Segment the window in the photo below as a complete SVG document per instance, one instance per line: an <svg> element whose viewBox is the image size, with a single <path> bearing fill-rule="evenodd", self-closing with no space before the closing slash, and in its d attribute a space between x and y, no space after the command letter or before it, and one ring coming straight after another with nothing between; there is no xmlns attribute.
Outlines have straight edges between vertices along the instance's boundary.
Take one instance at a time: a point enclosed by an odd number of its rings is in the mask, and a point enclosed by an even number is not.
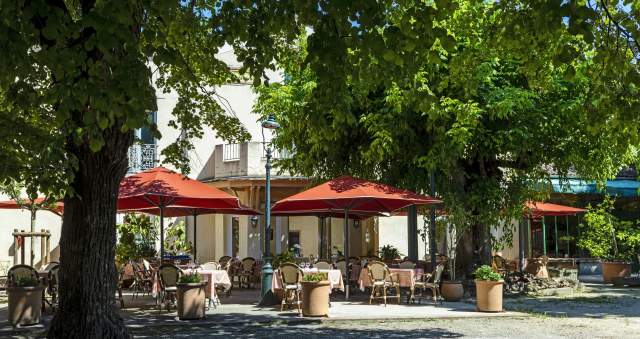
<svg viewBox="0 0 640 339"><path fill-rule="evenodd" d="M240 145L236 143L237 144L224 144L223 147L223 161L236 161L240 159Z"/></svg>

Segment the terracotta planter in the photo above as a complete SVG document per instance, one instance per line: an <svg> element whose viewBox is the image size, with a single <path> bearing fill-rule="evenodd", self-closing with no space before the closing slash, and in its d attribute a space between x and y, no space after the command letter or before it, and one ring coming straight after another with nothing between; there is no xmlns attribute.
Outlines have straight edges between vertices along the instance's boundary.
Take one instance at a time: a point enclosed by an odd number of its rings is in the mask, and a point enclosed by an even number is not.
<svg viewBox="0 0 640 339"><path fill-rule="evenodd" d="M602 274L604 283L613 283L614 278L621 277L629 277L630 275L631 267L630 263L622 262L602 262Z"/></svg>
<svg viewBox="0 0 640 339"><path fill-rule="evenodd" d="M204 318L205 314L205 290L206 282L199 283L177 283L177 310L178 316L181 320L200 319Z"/></svg>
<svg viewBox="0 0 640 339"><path fill-rule="evenodd" d="M330 285L328 281L322 281L318 282L301 282L302 290L302 312L304 316L328 316L328 309L330 289Z"/></svg>
<svg viewBox="0 0 640 339"><path fill-rule="evenodd" d="M12 326L37 324L40 322L42 307L43 286L35 286L33 287L11 287L7 288L8 300L8 319Z"/></svg>
<svg viewBox="0 0 640 339"><path fill-rule="evenodd" d="M464 289L462 283L459 281L443 281L441 285L441 294L445 301L457 301L461 300L464 294Z"/></svg>
<svg viewBox="0 0 640 339"><path fill-rule="evenodd" d="M476 294L477 302L476 300L477 311L484 312L502 312L503 281L487 281L475 280L476 290Z"/></svg>

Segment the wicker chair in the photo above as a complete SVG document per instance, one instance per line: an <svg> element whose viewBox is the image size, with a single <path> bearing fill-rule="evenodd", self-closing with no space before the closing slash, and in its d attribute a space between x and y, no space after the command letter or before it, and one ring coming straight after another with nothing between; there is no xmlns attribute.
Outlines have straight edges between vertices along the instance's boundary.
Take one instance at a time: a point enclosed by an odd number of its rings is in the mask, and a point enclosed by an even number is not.
<svg viewBox="0 0 640 339"><path fill-rule="evenodd" d="M37 271L33 267L26 265L20 264L12 267L8 270L7 275L7 287L11 287L15 286L18 282L18 280L25 279L31 279L39 281L39 276Z"/></svg>
<svg viewBox="0 0 640 339"><path fill-rule="evenodd" d="M331 264L325 261L317 261L314 266L318 269L321 270L329 270L333 268Z"/></svg>
<svg viewBox="0 0 640 339"><path fill-rule="evenodd" d="M146 295L151 294L152 290L153 282L153 277L149 270L145 270L144 263L138 263L133 261L130 263L134 271L134 283L132 284L133 290L133 298L137 298L138 294Z"/></svg>
<svg viewBox="0 0 640 339"><path fill-rule="evenodd" d="M413 269L416 267L416 263L408 260L406 260L399 263L398 267L404 269Z"/></svg>
<svg viewBox="0 0 640 339"><path fill-rule="evenodd" d="M159 306L162 310L162 304L167 302L167 311L169 311L171 306L175 303L176 299L177 287L177 283L179 279L182 272L176 265L172 264L162 264L158 269L158 274L160 282L161 292L161 300Z"/></svg>
<svg viewBox="0 0 640 339"><path fill-rule="evenodd" d="M48 278L47 293L50 297L51 301L49 302L54 312L58 305L59 278L59 264L49 266Z"/></svg>
<svg viewBox="0 0 640 339"><path fill-rule="evenodd" d="M418 280L414 282L411 291L409 299L410 302L415 302L415 290L420 288L420 293L418 303L420 303L424 295L424 293L427 289L431 290L433 301L437 305L439 299L442 304L442 299L440 293L440 287L442 275L443 271L444 271L445 263L439 263L433 273L424 275Z"/></svg>
<svg viewBox="0 0 640 339"><path fill-rule="evenodd" d="M281 311L283 311L285 305L291 305L295 304L297 307L298 313L301 314L301 300L300 296L301 292L301 282L303 277L303 273L299 266L293 263L282 263L278 270L281 279L283 290L283 296L281 304Z"/></svg>
<svg viewBox="0 0 640 339"><path fill-rule="evenodd" d="M219 258L218 263L223 267L224 267L228 264L229 264L232 258L229 256L223 256Z"/></svg>
<svg viewBox="0 0 640 339"><path fill-rule="evenodd" d="M400 305L400 289L399 278L397 274L392 274L385 263L378 261L371 261L367 264L369 277L371 281L371 293L369 301L370 305L373 299L383 299L386 307L387 303L387 292L391 287L395 290L397 301Z"/></svg>
<svg viewBox="0 0 640 339"><path fill-rule="evenodd" d="M240 270L237 274L239 278L239 286L241 287L243 282L247 288L251 288L252 279L254 275L254 271L255 259L251 257L249 257L242 259Z"/></svg>
<svg viewBox="0 0 640 339"><path fill-rule="evenodd" d="M221 270L221 265L218 263L214 261L210 261L201 265L201 268L205 270Z"/></svg>
<svg viewBox="0 0 640 339"><path fill-rule="evenodd" d="M509 272L509 269L507 261L503 257L498 255L494 255L492 258L492 267L494 270L502 275L504 275Z"/></svg>

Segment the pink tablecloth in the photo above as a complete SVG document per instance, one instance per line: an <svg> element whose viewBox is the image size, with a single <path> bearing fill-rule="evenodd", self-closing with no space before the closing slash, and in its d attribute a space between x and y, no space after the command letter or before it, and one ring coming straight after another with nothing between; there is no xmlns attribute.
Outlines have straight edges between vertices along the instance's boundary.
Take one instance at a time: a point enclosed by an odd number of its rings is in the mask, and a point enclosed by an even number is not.
<svg viewBox="0 0 640 339"><path fill-rule="evenodd" d="M187 269L182 271L186 274L191 273L195 271L202 275L203 280L207 281L207 285L205 289L206 297L210 298L217 295L215 290L218 285L226 289L231 288L231 282L229 276L225 270L215 270L191 269ZM154 275L154 282L152 290L152 295L156 296L160 289L160 283L157 275Z"/></svg>
<svg viewBox="0 0 640 339"><path fill-rule="evenodd" d="M399 279L400 287L412 287L415 282L417 276L424 273L423 269L409 269L393 268L389 268L389 270L392 274L397 272ZM368 273L368 269L365 267L360 270L360 274L358 280L358 285L362 291L366 287L371 287L371 281Z"/></svg>
<svg viewBox="0 0 640 339"><path fill-rule="evenodd" d="M331 270L320 270L313 268L304 268L302 274L323 272L327 273L328 278L331 290L338 289L344 292L344 284L341 272L338 270L333 269ZM272 282L272 292L278 289L282 289L282 282L281 277L278 270L274 270Z"/></svg>

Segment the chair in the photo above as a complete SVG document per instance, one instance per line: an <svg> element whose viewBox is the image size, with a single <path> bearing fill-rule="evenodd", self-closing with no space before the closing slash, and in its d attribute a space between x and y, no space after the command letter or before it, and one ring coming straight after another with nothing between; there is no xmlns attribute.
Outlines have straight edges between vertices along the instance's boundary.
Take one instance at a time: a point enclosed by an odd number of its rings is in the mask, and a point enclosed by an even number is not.
<svg viewBox="0 0 640 339"><path fill-rule="evenodd" d="M214 261L210 261L201 265L201 268L205 270L221 270L221 265L218 263Z"/></svg>
<svg viewBox="0 0 640 339"><path fill-rule="evenodd" d="M494 255L492 258L492 268L497 272L503 275L509 272L509 269L507 261L502 257L498 255Z"/></svg>
<svg viewBox="0 0 640 339"><path fill-rule="evenodd" d="M321 270L329 270L333 268L331 264L325 261L317 261L314 266L318 269Z"/></svg>
<svg viewBox="0 0 640 339"><path fill-rule="evenodd" d="M39 282L39 276L37 271L33 267L22 264L18 264L20 265L15 265L8 270L7 275L7 287L12 287L17 285L19 281L25 279L34 280Z"/></svg>
<svg viewBox="0 0 640 339"><path fill-rule="evenodd" d="M229 264L232 258L229 256L223 256L219 258L218 263L223 267L224 267L228 264Z"/></svg>
<svg viewBox="0 0 640 339"><path fill-rule="evenodd" d="M159 281L160 279L161 294L160 309L162 308L162 304L168 301L167 307L167 311L170 311L170 306L174 304L176 300L177 287L177 283L181 274L181 270L177 266L173 264L163 264L159 267L158 271Z"/></svg>
<svg viewBox="0 0 640 339"><path fill-rule="evenodd" d="M398 304L400 304L400 291L399 278L397 274L392 274L385 263L378 261L370 261L368 264L368 272L371 283L371 293L369 301L370 305L373 299L383 299L386 307L387 303L387 293L388 289L393 288L395 291Z"/></svg>
<svg viewBox="0 0 640 339"><path fill-rule="evenodd" d="M406 260L399 263L398 267L404 269L415 269L416 265L417 264L413 262L408 260Z"/></svg>
<svg viewBox="0 0 640 339"><path fill-rule="evenodd" d="M59 279L59 264L55 264L48 267L49 270L48 275L48 279L47 294L50 296L51 300L50 304L53 310L57 309L58 301Z"/></svg>
<svg viewBox="0 0 640 339"><path fill-rule="evenodd" d="M346 281L347 281L346 272L346 263L344 260L340 260L336 262L336 267L341 273L345 280Z"/></svg>
<svg viewBox="0 0 640 339"><path fill-rule="evenodd" d="M241 288L243 281L247 288L251 288L251 280L254 274L255 259L251 257L249 257L242 259L240 270L238 273L239 279L239 285Z"/></svg>
<svg viewBox="0 0 640 339"><path fill-rule="evenodd" d="M414 282L412 287L409 299L410 303L415 301L415 289L421 289L420 293L418 303L420 303L426 289L430 289L432 293L433 300L436 305L439 299L442 305L442 301L440 293L440 287L442 275L443 271L444 271L445 263L441 263L436 266L436 268L432 274L421 275L418 280Z"/></svg>
<svg viewBox="0 0 640 339"><path fill-rule="evenodd" d="M283 296L281 304L281 311L283 311L285 305L297 305L298 313L301 314L301 301L300 295L302 290L301 287L301 282L303 277L303 273L299 266L293 263L282 263L278 269L281 279L283 290Z"/></svg>
<svg viewBox="0 0 640 339"><path fill-rule="evenodd" d="M132 261L130 263L134 271L134 282L131 287L133 287L133 298L137 298L137 296L140 292L143 295L151 293L153 284L153 279L152 275L149 270L145 270L144 264L139 263Z"/></svg>

